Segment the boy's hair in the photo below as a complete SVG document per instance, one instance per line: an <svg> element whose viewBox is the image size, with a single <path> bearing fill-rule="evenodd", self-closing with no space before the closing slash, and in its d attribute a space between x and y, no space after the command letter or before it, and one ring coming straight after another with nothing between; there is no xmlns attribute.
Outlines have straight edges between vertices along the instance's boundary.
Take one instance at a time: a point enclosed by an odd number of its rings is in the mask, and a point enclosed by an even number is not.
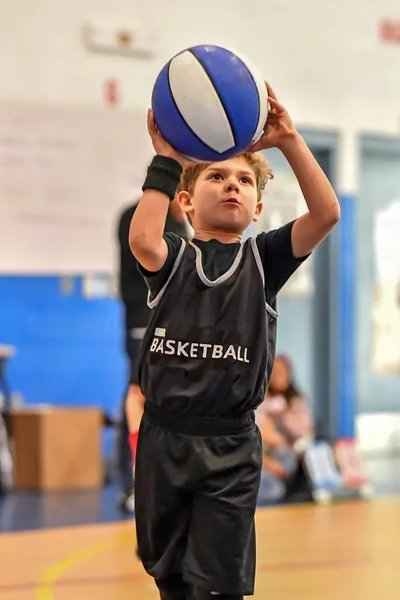
<svg viewBox="0 0 400 600"><path fill-rule="evenodd" d="M244 158L255 173L257 188L257 199L259 203L262 198L262 193L269 179L273 179L273 171L268 161L266 160L261 152L257 152L253 153L249 152L246 152L234 158ZM193 194L195 185L200 173L208 167L210 163L199 163L183 170L177 190L177 194L182 191L186 191L190 194ZM188 214L186 215L191 225L191 220Z"/></svg>

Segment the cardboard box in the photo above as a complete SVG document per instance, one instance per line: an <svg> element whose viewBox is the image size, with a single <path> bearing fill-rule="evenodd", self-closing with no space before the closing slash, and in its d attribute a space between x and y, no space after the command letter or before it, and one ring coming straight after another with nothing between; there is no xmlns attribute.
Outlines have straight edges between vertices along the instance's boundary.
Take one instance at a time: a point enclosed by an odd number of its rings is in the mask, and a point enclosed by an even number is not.
<svg viewBox="0 0 400 600"><path fill-rule="evenodd" d="M19 490L74 490L100 487L103 482L101 443L103 418L101 409L94 407L79 407L33 406L12 411L11 422L15 474L14 475L14 489Z"/></svg>

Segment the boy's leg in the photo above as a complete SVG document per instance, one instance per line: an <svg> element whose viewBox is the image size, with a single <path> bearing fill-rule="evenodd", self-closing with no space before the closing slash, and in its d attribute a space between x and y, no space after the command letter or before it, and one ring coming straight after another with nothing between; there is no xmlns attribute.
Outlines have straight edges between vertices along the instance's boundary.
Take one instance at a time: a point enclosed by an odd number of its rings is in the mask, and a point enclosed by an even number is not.
<svg viewBox="0 0 400 600"><path fill-rule="evenodd" d="M255 566L255 532L254 517L257 501L262 461L262 443L258 428L255 424L250 429L231 435L200 437L194 440L192 452L196 453L203 464L205 475L201 486L194 499L184 571L184 578L199 588L198 593L208 594L216 599L231 598L240 598L254 593Z"/></svg>
<svg viewBox="0 0 400 600"><path fill-rule="evenodd" d="M128 440L129 432L126 414L125 405L126 396L125 395L121 409L121 416L118 428L118 463L122 495L119 501L121 507L131 513L127 500L133 493L134 482L132 466L132 456Z"/></svg>
<svg viewBox="0 0 400 600"><path fill-rule="evenodd" d="M190 517L192 509L192 491L197 470L196 459L188 445L190 437L166 429L153 423L145 413L140 426L136 460L135 481L135 512L138 547L141 560L146 571L155 579L163 600L189 600L187 584L182 581L183 562L186 551Z"/></svg>
<svg viewBox="0 0 400 600"><path fill-rule="evenodd" d="M194 589L192 585L184 581L182 575L175 574L163 579L156 579L155 582L159 590L161 600L197 600L194 595Z"/></svg>
<svg viewBox="0 0 400 600"><path fill-rule="evenodd" d="M137 384L137 363L141 344L141 340L132 337L130 329L126 329L125 347L130 365L130 378L123 401L121 418L118 429L118 459L119 473L121 480L122 493L119 499L119 505L124 511L134 513L134 497L133 493L134 483L132 454L128 439L129 432L139 428L140 420L140 404L136 411L139 415L135 429L133 428L132 417L129 413L135 413L134 405L138 403L135 396L140 395L140 389L137 390L139 394L134 394L134 384Z"/></svg>

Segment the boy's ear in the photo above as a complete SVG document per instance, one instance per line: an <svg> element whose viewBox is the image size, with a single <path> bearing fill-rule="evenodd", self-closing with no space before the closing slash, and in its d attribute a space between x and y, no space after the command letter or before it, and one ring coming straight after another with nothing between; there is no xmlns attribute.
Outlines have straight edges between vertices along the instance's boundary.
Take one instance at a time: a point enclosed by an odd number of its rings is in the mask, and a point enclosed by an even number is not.
<svg viewBox="0 0 400 600"><path fill-rule="evenodd" d="M192 212L193 211L193 207L190 194L186 191L182 191L177 194L176 198L182 211L183 212L187 214Z"/></svg>
<svg viewBox="0 0 400 600"><path fill-rule="evenodd" d="M263 206L262 202L257 202L253 219L254 222L257 222L260 214L261 214L263 207Z"/></svg>

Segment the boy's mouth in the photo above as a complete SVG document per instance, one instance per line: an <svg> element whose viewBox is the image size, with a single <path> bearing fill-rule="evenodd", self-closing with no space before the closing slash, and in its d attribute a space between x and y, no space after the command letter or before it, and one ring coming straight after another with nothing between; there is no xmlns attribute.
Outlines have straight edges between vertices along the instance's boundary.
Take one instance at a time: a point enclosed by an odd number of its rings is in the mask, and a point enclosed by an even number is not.
<svg viewBox="0 0 400 600"><path fill-rule="evenodd" d="M230 197L224 200L223 199L223 203L231 203L239 205L240 203L238 199L239 198L234 197Z"/></svg>

